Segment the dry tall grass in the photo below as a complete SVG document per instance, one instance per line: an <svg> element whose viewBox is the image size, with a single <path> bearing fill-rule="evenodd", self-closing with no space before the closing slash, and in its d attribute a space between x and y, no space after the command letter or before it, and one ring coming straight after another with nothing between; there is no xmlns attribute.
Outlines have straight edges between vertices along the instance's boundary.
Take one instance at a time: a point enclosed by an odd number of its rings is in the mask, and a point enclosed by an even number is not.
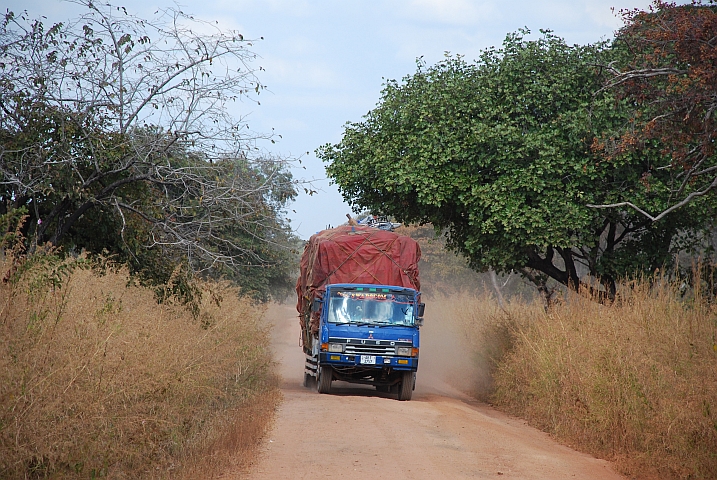
<svg viewBox="0 0 717 480"><path fill-rule="evenodd" d="M646 282L635 282L623 289L618 303L608 307L572 294L546 314L538 305L512 304L503 318L509 325L511 346L504 357L494 357L497 362L493 402L580 449L615 461L622 472L636 478L717 478L717 309L697 298L687 303L681 298L675 285L663 280L650 285Z"/></svg>
<svg viewBox="0 0 717 480"><path fill-rule="evenodd" d="M262 436L280 396L268 347L268 333L261 323L262 310L226 286L205 284L201 313L197 320L182 306L158 305L151 291L127 285L127 276L120 273L97 274L84 268L63 274L63 264L50 262L24 273L19 283L5 282L0 286L0 466L0 478L209 478L243 461ZM11 269L7 261L0 266L3 274Z"/></svg>

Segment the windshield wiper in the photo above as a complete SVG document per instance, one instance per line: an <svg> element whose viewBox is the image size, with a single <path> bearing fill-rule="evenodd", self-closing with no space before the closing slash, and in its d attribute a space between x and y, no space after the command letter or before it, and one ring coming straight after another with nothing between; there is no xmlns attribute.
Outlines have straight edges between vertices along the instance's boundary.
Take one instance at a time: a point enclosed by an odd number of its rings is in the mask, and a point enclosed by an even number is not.
<svg viewBox="0 0 717 480"><path fill-rule="evenodd" d="M403 323L381 322L335 322L335 324L342 325L365 326L377 327L398 326L413 326L410 324Z"/></svg>
<svg viewBox="0 0 717 480"><path fill-rule="evenodd" d="M372 323L365 322L367 323L363 323L360 325L368 325L377 327L382 328L380 327L400 326L405 326L405 324L398 324L390 322L370 322Z"/></svg>

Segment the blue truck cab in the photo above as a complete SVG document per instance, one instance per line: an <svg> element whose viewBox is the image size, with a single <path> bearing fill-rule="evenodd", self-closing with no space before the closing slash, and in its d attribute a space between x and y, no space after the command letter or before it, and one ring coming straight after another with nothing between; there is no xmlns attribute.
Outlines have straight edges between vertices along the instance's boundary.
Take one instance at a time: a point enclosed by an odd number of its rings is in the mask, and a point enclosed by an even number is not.
<svg viewBox="0 0 717 480"><path fill-rule="evenodd" d="M378 391L396 393L399 400L410 400L414 389L419 357L420 343L419 329L423 322L424 304L420 303L420 293L412 288L369 284L327 284L323 298L315 298L310 310L321 313L317 341L312 343L311 354L306 354L305 385L316 379L317 389L320 393L330 393L332 380L374 385Z"/></svg>

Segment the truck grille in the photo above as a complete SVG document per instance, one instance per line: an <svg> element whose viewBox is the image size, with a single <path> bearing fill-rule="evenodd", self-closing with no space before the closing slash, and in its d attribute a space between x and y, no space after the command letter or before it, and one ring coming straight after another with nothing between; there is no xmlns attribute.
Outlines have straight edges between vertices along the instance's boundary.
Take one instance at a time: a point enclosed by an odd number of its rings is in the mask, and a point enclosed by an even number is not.
<svg viewBox="0 0 717 480"><path fill-rule="evenodd" d="M394 356L396 351L396 346L411 347L413 343L409 342L386 340L338 338L330 338L329 343L345 343L344 353L351 355L365 355L388 356Z"/></svg>
<svg viewBox="0 0 717 480"><path fill-rule="evenodd" d="M345 349L345 353L348 354L376 355L381 356L393 356L395 353L395 347L391 346L387 346L367 345L355 345L347 344Z"/></svg>

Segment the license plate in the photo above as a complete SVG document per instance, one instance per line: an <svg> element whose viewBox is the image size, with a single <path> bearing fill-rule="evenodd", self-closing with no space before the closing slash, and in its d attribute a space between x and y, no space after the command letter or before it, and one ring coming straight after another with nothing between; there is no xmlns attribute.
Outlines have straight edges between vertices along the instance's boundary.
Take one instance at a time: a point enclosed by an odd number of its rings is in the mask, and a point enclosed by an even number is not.
<svg viewBox="0 0 717 480"><path fill-rule="evenodd" d="M360 357L360 363L363 364L369 364L373 365L376 364L376 356L362 355Z"/></svg>

